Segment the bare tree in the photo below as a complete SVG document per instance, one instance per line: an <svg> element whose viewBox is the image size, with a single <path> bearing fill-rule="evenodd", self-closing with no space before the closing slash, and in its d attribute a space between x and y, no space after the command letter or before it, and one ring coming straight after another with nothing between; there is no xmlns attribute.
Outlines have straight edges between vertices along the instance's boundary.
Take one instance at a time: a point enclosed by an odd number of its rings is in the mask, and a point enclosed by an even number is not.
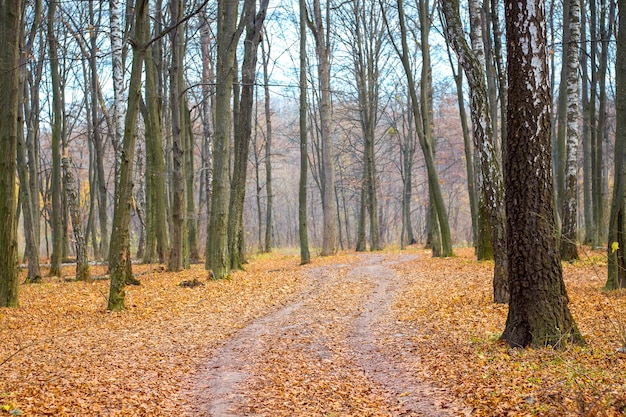
<svg viewBox="0 0 626 417"><path fill-rule="evenodd" d="M337 231L336 220L337 204L335 198L335 178L333 142L331 134L332 113L331 102L330 63L330 2L326 2L326 10L322 10L320 0L313 0L312 10L307 11L307 24L314 38L316 54L318 62L317 70L319 94L320 98L319 107L319 124L321 141L322 190L323 220L322 250L320 255L325 256L333 255L337 249Z"/></svg>
<svg viewBox="0 0 626 417"><path fill-rule="evenodd" d="M235 63L235 55L238 37L237 28L238 0L218 0L217 64L216 101L214 151L214 159L212 189L211 214L207 240L207 251L206 268L211 270L212 279L222 279L230 276L230 258L228 252L229 183L229 148L232 116L231 111L231 101L233 93L233 82L236 70Z"/></svg>
<svg viewBox="0 0 626 417"><path fill-rule="evenodd" d="M246 34L244 44L244 57L242 65L242 78L241 97L239 103L238 122L236 126L235 136L233 174L231 184L228 231L229 239L229 251L232 269L241 269L245 260L244 255L244 240L243 215L249 148L252 125L252 113L254 101L254 87L256 79L258 46L261 41L262 30L269 0L262 0L257 13L256 0L248 0L244 3L243 20L246 26Z"/></svg>
<svg viewBox="0 0 626 417"><path fill-rule="evenodd" d="M308 149L307 114L307 83L306 70L307 66L306 43L306 37L307 21L305 0L299 0L299 33L300 37L299 48L299 59L300 63L299 76L299 125L300 165L299 188L298 220L299 232L300 254L301 264L306 264L310 263L310 256L308 240L307 201L308 159L307 153Z"/></svg>
<svg viewBox="0 0 626 417"><path fill-rule="evenodd" d="M132 199L132 177L141 91L141 82L146 45L149 32L148 16L149 0L136 0L135 7L135 20L133 45L133 60L129 86L128 109L125 120L123 145L118 189L118 196L115 200L111 241L109 270L111 277L108 305L109 310L121 310L125 308L125 284L137 282L132 274L132 270L130 246L130 233L129 229Z"/></svg>

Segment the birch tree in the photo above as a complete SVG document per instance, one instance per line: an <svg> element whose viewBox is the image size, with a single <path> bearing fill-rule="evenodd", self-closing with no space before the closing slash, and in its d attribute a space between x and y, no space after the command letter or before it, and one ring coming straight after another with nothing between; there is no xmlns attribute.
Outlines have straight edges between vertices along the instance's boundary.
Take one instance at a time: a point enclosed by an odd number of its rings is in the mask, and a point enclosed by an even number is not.
<svg viewBox="0 0 626 417"><path fill-rule="evenodd" d="M551 102L548 75L546 31L543 0L533 0L523 3L516 0L505 0L508 63L507 68L509 91L508 95L506 157L506 197L510 298L507 320L501 339L514 347L537 346L561 346L570 342L585 343L570 312L555 235L554 204L554 194L551 161Z"/></svg>
<svg viewBox="0 0 626 417"><path fill-rule="evenodd" d="M569 9L568 30L568 43L563 47L568 49L567 60L564 64L567 68L565 80L567 93L566 98L567 109L566 116L566 136L564 184L561 213L562 220L560 250L561 259L567 261L578 259L577 244L577 237L578 229L577 225L578 177L578 126L579 84L578 67L579 61L578 52L581 35L580 30L581 9L580 0L569 0L567 5Z"/></svg>

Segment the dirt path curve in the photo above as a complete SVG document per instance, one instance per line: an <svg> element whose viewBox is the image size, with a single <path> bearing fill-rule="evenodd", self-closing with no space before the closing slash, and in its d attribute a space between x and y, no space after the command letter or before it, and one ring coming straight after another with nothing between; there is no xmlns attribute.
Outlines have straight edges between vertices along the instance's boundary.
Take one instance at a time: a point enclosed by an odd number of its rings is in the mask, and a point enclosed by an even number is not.
<svg viewBox="0 0 626 417"><path fill-rule="evenodd" d="M311 270L307 277L307 287L293 302L269 315L259 319L241 330L215 354L200 373L193 392L195 405L188 415L218 417L253 416L447 416L463 414L461 409L452 405L445 392L417 378L411 370L416 360L410 353L410 342L385 344L386 339L407 337L396 328L391 308L396 294L402 287L402 280L390 266L415 258L403 255L364 254L355 263L323 267ZM401 351L391 346L407 346Z"/></svg>

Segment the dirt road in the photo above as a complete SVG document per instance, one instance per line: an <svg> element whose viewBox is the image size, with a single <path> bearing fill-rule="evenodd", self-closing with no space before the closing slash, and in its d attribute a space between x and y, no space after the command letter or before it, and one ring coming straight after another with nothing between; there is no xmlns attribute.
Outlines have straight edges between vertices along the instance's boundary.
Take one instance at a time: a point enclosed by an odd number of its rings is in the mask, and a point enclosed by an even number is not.
<svg viewBox="0 0 626 417"><path fill-rule="evenodd" d="M396 294L402 289L403 281L390 266L415 258L404 255L363 254L356 263L316 268L308 273L306 287L291 303L245 327L217 351L199 374L192 393L195 405L188 415L221 417L242 416L448 416L466 414L463 410L455 406L448 393L417 378L412 370L418 361L411 353L411 341L396 324L392 308Z"/></svg>

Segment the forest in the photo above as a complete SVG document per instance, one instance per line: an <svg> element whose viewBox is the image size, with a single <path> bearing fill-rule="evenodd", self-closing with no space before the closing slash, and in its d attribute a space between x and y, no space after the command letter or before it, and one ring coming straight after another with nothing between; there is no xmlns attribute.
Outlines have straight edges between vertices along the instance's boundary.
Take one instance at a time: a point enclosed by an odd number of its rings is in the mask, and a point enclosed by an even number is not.
<svg viewBox="0 0 626 417"><path fill-rule="evenodd" d="M416 322L437 333L440 326L422 321L422 316L436 317L442 329L456 326L438 312L424 313L435 305L459 313L462 299L479 310L462 313L488 324L477 337L475 327L461 337L480 349L479 362L503 362L526 353L508 349L548 347L575 354L577 367L602 355L618 362L625 348L623 326L617 316L626 287L626 0L17 0L0 2L0 329L13 347L0 349L0 372L40 372L13 361L60 342L85 324L78 349L110 343L94 339L100 314L109 330L102 330L114 340L124 319L154 347L195 338L190 329L211 333L193 350L180 351L182 364L167 362L170 372L183 366L213 392L220 391L205 377L200 356L233 366L236 340L243 345L258 337L254 325L279 333L282 325L311 317L337 321L337 317L323 316L332 299L351 323L311 330L319 339L336 338L354 350L354 358L336 357L319 373L340 380L351 360L373 375L389 372L391 356L377 359L356 346L375 346L358 327L378 329L379 321L413 323L395 332L421 341ZM362 398L359 410L313 402L291 404L281 396L231 404L216 394L210 406L197 399L198 392L185 393L182 374L171 388L195 415L378 415L372 410L391 410L389 415L490 415L489 401L467 396L468 377L427 364L421 370L404 357L402 343L389 347L404 365L395 376L376 380L396 395L390 406L387 392L374 399L366 386L342 387L347 396ZM538 377L559 386L559 393L496 394L502 413L608 415L626 410L624 387L604 384L598 367L582 389L566 370ZM152 393L126 386L137 397L116 393L127 408L75 400L92 394L83 384L81 394L69 401L64 387L52 415L169 415L174 405L161 402L142 408ZM29 387L0 379L0 413L45 413L23 398L46 402ZM588 307L610 303L611 317L598 306L597 313L615 324L618 346L597 345L598 325L574 318ZM187 339L158 340L139 325L157 319L182 331ZM202 320L189 305L215 302L239 317L221 317L207 306L198 307L217 327L200 330ZM468 290L452 275L449 301L425 273L467 276ZM422 382L436 380L426 368L457 381L465 395ZM277 352L271 364L269 350L250 361L266 371L286 359ZM395 312L361 318L355 313L361 305ZM246 388L258 393L284 382L261 379ZM116 355L143 342L110 342ZM58 319L57 333L37 334L45 324ZM321 297L315 308L297 301L299 296ZM372 288L388 288L394 300L380 299ZM393 379L411 380L411 391L393 386ZM283 375L299 374L289 365L274 371ZM336 288L312 275L336 277ZM418 285L434 285L432 294L420 293ZM148 370L154 358L136 357ZM606 382L623 376L607 370ZM433 405L422 404L414 398L433 398ZM576 399L564 393L576 384ZM556 395L569 399L558 409ZM466 358L468 373L477 363ZM268 282L254 283L254 273ZM262 352L258 345L249 346L250 352Z"/></svg>

